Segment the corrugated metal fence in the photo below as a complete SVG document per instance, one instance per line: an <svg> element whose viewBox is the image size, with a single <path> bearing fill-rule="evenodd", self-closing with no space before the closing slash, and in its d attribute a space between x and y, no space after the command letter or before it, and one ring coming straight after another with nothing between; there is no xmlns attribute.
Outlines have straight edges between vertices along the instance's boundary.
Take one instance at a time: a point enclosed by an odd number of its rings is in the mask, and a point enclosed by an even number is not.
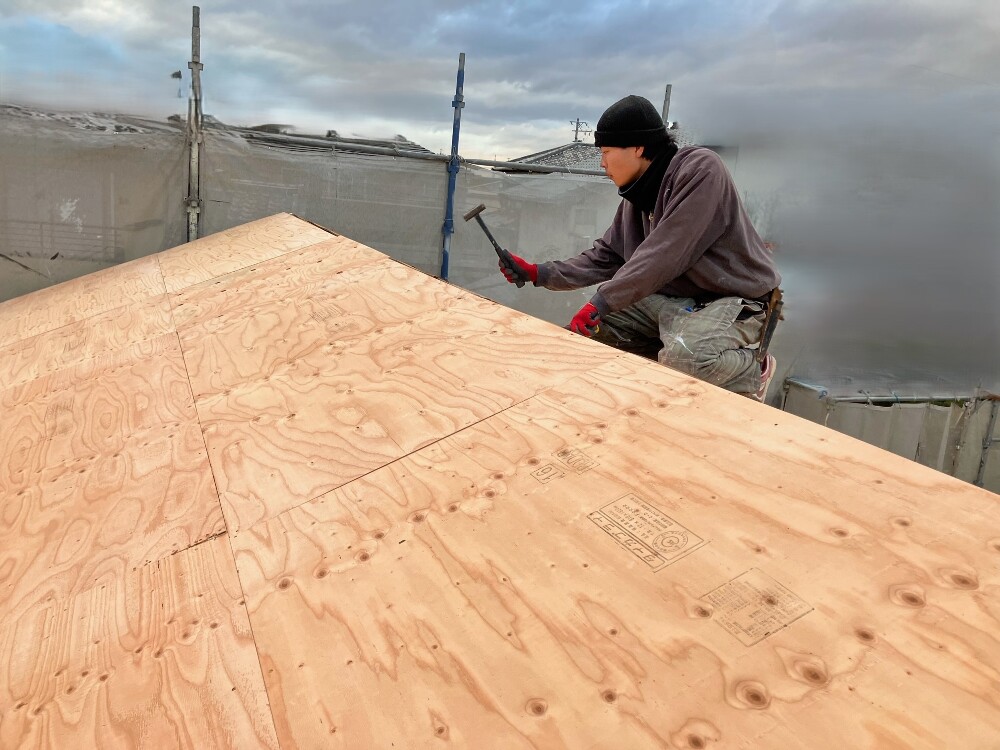
<svg viewBox="0 0 1000 750"><path fill-rule="evenodd" d="M974 484L1000 493L1000 398L992 394L939 399L863 396L851 397L831 396L825 387L790 378L785 381L782 409Z"/></svg>

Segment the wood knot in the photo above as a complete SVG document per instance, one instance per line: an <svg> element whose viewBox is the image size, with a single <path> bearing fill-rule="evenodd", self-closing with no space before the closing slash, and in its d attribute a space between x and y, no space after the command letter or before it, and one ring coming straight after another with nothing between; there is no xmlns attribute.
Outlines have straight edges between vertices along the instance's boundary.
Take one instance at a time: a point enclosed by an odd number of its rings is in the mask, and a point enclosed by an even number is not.
<svg viewBox="0 0 1000 750"><path fill-rule="evenodd" d="M855 636L861 641L865 643L874 643L876 640L876 635L871 629L860 627L854 630Z"/></svg>
<svg viewBox="0 0 1000 750"><path fill-rule="evenodd" d="M703 750L706 746L706 742L704 738L699 735L693 734L687 735L687 745L694 750Z"/></svg>
<svg viewBox="0 0 1000 750"><path fill-rule="evenodd" d="M971 590L979 587L979 583L976 574L972 572L950 569L944 569L939 572L947 584L955 588L966 590Z"/></svg>
<svg viewBox="0 0 1000 750"><path fill-rule="evenodd" d="M924 591L918 586L911 584L904 584L890 587L889 592L890 601L900 606L911 608L920 608L926 605L926 599Z"/></svg>
<svg viewBox="0 0 1000 750"><path fill-rule="evenodd" d="M546 714L548 707L547 703L541 699L533 699L527 703L526 708L527 712L532 715L538 717L544 716Z"/></svg>
<svg viewBox="0 0 1000 750"><path fill-rule="evenodd" d="M738 683L735 687L735 694L737 699L747 707L758 710L767 708L770 702L770 697L769 693L764 685L755 681L745 681Z"/></svg>
<svg viewBox="0 0 1000 750"><path fill-rule="evenodd" d="M617 693L613 689L609 689L602 692L602 698L605 702L610 704L615 702L617 699Z"/></svg>
<svg viewBox="0 0 1000 750"><path fill-rule="evenodd" d="M897 526L902 528L906 528L912 526L912 520L907 517L897 517L892 519L892 523Z"/></svg>
<svg viewBox="0 0 1000 750"><path fill-rule="evenodd" d="M708 618L712 616L713 612L711 608L701 605L699 605L694 607L691 611L692 616L698 618Z"/></svg>
<svg viewBox="0 0 1000 750"><path fill-rule="evenodd" d="M292 580L286 576L280 580L277 586L280 590L285 590L289 588L292 584Z"/></svg>
<svg viewBox="0 0 1000 750"><path fill-rule="evenodd" d="M371 558L371 554L366 551L362 551L357 555L357 559L361 562L367 562Z"/></svg>
<svg viewBox="0 0 1000 750"><path fill-rule="evenodd" d="M819 686L824 685L830 680L825 670L815 664L807 662L797 662L794 666L796 673L805 681L811 684Z"/></svg>
<svg viewBox="0 0 1000 750"><path fill-rule="evenodd" d="M831 533L835 536L841 538L845 538L849 536L849 532L845 529L839 527L831 529Z"/></svg>

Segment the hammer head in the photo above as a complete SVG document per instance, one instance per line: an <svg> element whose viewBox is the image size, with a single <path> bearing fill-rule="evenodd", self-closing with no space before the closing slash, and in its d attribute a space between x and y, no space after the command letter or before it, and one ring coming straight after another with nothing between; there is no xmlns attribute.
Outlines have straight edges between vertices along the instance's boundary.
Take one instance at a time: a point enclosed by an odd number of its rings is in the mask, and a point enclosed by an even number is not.
<svg viewBox="0 0 1000 750"><path fill-rule="evenodd" d="M486 209L485 203L480 205L474 208L465 214L464 215L464 220L469 221L474 218Z"/></svg>

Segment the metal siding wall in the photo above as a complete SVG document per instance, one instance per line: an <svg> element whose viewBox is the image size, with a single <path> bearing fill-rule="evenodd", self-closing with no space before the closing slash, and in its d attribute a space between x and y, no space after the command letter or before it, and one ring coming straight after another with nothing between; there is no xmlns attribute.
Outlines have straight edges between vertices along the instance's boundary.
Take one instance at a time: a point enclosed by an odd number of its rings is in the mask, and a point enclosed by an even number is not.
<svg viewBox="0 0 1000 750"><path fill-rule="evenodd" d="M782 408L786 411L831 428L971 483L977 479L983 452L983 444L989 424L993 402L984 400L946 406L930 403L898 403L887 405L829 400L826 388L789 381L785 384L786 392ZM987 457L983 487L1000 493L1000 444L995 442ZM994 438L1000 437L1000 419L994 428Z"/></svg>

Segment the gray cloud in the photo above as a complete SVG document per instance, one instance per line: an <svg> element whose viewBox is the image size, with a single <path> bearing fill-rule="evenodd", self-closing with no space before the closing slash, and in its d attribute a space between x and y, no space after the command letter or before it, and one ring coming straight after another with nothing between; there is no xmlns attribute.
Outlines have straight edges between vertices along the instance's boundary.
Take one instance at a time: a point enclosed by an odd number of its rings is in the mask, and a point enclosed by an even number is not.
<svg viewBox="0 0 1000 750"><path fill-rule="evenodd" d="M797 99L796 116L821 126L839 92L877 91L912 79L940 89L977 81L994 88L993 71L1000 69L1000 53L992 42L1000 13L993 5L967 1L956 4L765 2L749 6L722 2L460 2L449 0L422 3L290 2L280 7L253 0L207 4L202 9L202 37L208 110L223 119L247 124L283 115L300 117L305 129L379 127L409 135L439 133L433 147L446 147L458 51L467 52L467 148L525 150L517 138L507 145L497 132L525 132L565 141L568 121L578 116L595 122L605 105L632 90L660 103L665 82L675 84L673 115L699 130L724 134L746 119L764 128L774 124L758 110L770 97L772 113L789 109L777 99ZM111 78L103 70L109 61L84 50L48 50L53 81L67 71L93 71L94 89L85 93L101 106L130 104L154 113L180 108L161 78L187 62L189 10L150 1L82 6L63 0L8 3L5 26L30 17L64 25L82 39L98 39L122 49L126 68ZM6 100L30 98L39 78L24 77L9 38L5 42ZM49 105L60 106L58 85L45 85ZM840 96L839 100L864 108L864 97Z"/></svg>

